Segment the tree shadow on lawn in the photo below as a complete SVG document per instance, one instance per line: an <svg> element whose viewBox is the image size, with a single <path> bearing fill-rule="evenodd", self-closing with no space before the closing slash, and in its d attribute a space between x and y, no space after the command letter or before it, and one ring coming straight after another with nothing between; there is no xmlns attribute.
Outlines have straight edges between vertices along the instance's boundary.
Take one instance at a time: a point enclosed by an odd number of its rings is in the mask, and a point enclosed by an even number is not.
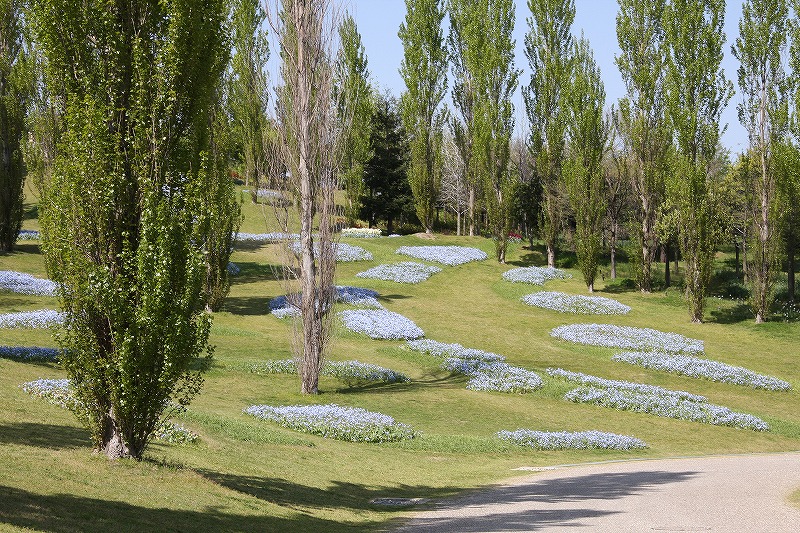
<svg viewBox="0 0 800 533"><path fill-rule="evenodd" d="M230 276L231 284L242 284L266 281L280 281L284 279L283 274L283 267L279 265L267 264L263 264L255 262L234 262L240 269L239 274Z"/></svg>
<svg viewBox="0 0 800 533"><path fill-rule="evenodd" d="M265 315L269 314L269 301L273 298L258 296L238 296L234 297L228 296L224 302L221 311L229 312L235 315L246 316Z"/></svg>
<svg viewBox="0 0 800 533"><path fill-rule="evenodd" d="M10 256L22 254L34 254L38 255L40 252L39 244L25 241L18 241L14 246L13 251L9 252L0 252L0 257L5 256Z"/></svg>
<svg viewBox="0 0 800 533"><path fill-rule="evenodd" d="M555 526L566 527L584 525L578 520L612 514L618 511L604 511L588 506L584 508L578 505L570 508L548 509L547 504L577 503L594 500L615 500L640 494L662 485L683 482L695 476L697 472L672 472L643 470L638 472L620 473L602 473L537 481L534 477L529 483L503 486L488 490L472 491L466 495L437 505L436 509L448 514L443 517L419 518L410 522L410 530L427 531L489 532L494 531L534 531L541 528ZM536 502L536 509L491 509L482 516L454 517L455 511L466 506L490 506L494 504L528 504Z"/></svg>
<svg viewBox="0 0 800 533"><path fill-rule="evenodd" d="M747 304L739 304L737 305L713 310L710 312L708 322L723 324L731 324L754 320L754 316L751 306Z"/></svg>
<svg viewBox="0 0 800 533"><path fill-rule="evenodd" d="M409 382L401 383L387 383L383 382L373 383L355 383L351 386L345 386L336 389L336 393L346 394L350 394L370 392L398 392L413 392L424 388L435 387L439 390L446 388L452 389L457 388L464 388L468 378L460 374L453 373L443 377L435 377L431 375L425 376L421 379L416 379Z"/></svg>
<svg viewBox="0 0 800 533"><path fill-rule="evenodd" d="M49 449L86 448L91 447L91 439L88 431L79 427L37 423L18 422L7 424L0 424L0 445L16 444Z"/></svg>

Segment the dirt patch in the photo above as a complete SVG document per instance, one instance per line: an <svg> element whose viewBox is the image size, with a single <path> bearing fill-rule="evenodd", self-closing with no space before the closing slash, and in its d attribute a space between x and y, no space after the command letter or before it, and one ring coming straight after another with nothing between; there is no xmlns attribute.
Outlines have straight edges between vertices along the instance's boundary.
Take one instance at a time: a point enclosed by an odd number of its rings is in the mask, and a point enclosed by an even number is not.
<svg viewBox="0 0 800 533"><path fill-rule="evenodd" d="M433 234L431 234L423 232L421 232L413 234L413 236L421 239L430 240L435 240L436 236Z"/></svg>

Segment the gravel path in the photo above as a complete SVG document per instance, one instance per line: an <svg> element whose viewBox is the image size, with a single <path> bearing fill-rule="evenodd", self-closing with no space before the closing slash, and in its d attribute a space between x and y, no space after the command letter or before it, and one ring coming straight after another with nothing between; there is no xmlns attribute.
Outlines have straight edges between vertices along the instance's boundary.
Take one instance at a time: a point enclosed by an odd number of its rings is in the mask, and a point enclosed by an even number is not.
<svg viewBox="0 0 800 533"><path fill-rule="evenodd" d="M415 532L595 531L622 532L668 531L765 532L800 532L800 510L787 504L786 497L800 486L800 452L783 454L727 456L604 463L558 467L458 498L437 503L431 510L418 513L396 531Z"/></svg>

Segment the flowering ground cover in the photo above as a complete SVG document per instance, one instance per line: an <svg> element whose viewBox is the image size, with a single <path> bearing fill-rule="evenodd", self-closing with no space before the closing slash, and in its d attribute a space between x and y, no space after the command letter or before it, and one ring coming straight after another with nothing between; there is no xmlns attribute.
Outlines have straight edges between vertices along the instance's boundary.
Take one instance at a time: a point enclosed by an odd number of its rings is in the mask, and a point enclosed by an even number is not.
<svg viewBox="0 0 800 533"><path fill-rule="evenodd" d="M578 432L547 432L524 429L518 429L514 431L502 430L496 434L499 438L517 445L542 450L581 449L602 449L625 450L640 449L648 447L645 442L637 438L594 430Z"/></svg>
<svg viewBox="0 0 800 533"><path fill-rule="evenodd" d="M37 278L29 274L8 270L2 270L0 273L0 290L5 290L21 294L45 296L55 296L57 287L56 283L50 280L46 279Z"/></svg>
<svg viewBox="0 0 800 533"><path fill-rule="evenodd" d="M610 298L595 296L569 295L565 293L548 291L543 291L523 296L521 300L528 305L557 311L565 313L588 314L606 314L610 315L627 314L631 309L630 307Z"/></svg>
<svg viewBox="0 0 800 533"><path fill-rule="evenodd" d="M643 384L619 380L611 380L598 377L577 372L568 371L560 368L546 368L547 375L586 385L617 390L623 390L662 396L672 396L676 398L699 402L707 401L706 397L694 394L684 391L679 391L667 389L657 386Z"/></svg>
<svg viewBox="0 0 800 533"><path fill-rule="evenodd" d="M775 391L786 391L791 389L791 385L785 381L771 376L760 374L742 367L727 364L715 361L692 356L671 354L658 352L623 352L614 355L611 360L640 366L651 369L661 370L697 378L703 378L715 381Z"/></svg>
<svg viewBox="0 0 800 533"><path fill-rule="evenodd" d="M358 307L381 309L384 307L377 300L379 293L375 290L364 288L348 286L336 286L335 301L341 303ZM301 316L299 307L301 300L300 294L294 294L292 295L284 295L271 299L269 303L270 313L274 315L278 318L295 317Z"/></svg>
<svg viewBox="0 0 800 533"><path fill-rule="evenodd" d="M333 243L337 263L338 262L351 262L373 260L373 255L362 247L346 243ZM292 252L299 255L301 252L301 247L299 242L295 241L289 244ZM319 253L319 247L315 242L315 254Z"/></svg>
<svg viewBox="0 0 800 533"><path fill-rule="evenodd" d="M474 261L479 261L487 259L488 255L480 249L470 247L458 246L402 246L396 250L396 254L407 255L419 259L435 262L451 266L455 266Z"/></svg>
<svg viewBox="0 0 800 533"><path fill-rule="evenodd" d="M441 271L442 269L438 267L421 263L408 261L390 264L382 264L357 274L356 277L362 278L377 279L402 283L416 284L426 280L432 275Z"/></svg>
<svg viewBox="0 0 800 533"><path fill-rule="evenodd" d="M688 338L680 334L657 331L653 329L627 326L621 326L606 324L571 324L554 328L550 334L554 337L571 342L588 345L619 348L646 351L658 351L678 353L702 353L704 348L704 341Z"/></svg>
<svg viewBox="0 0 800 533"><path fill-rule="evenodd" d="M18 240L23 241L36 241L40 240L40 232L35 230L31 230L21 229L18 234Z"/></svg>
<svg viewBox="0 0 800 533"><path fill-rule="evenodd" d="M532 266L530 267L521 267L512 269L507 271L502 274L503 279L510 282L523 283L527 283L541 285L548 281L556 279L571 279L572 275L560 269L552 267L540 267Z"/></svg>
<svg viewBox="0 0 800 533"><path fill-rule="evenodd" d="M348 238L377 238L381 237L381 230L377 228L343 228L341 231L341 236Z"/></svg>
<svg viewBox="0 0 800 533"><path fill-rule="evenodd" d="M65 314L58 311L47 309L40 310L0 314L0 328L31 328L35 329L52 327L61 324L65 319Z"/></svg>
<svg viewBox="0 0 800 533"><path fill-rule="evenodd" d="M239 266L233 262L229 262L226 268L227 272L232 276L236 276L240 274L241 270Z"/></svg>
<svg viewBox="0 0 800 533"><path fill-rule="evenodd" d="M243 412L262 419L275 422L284 427L329 438L353 442L389 442L410 439L416 436L415 431L408 425L396 422L392 417L381 413L373 412L360 408L339 406L335 404L326 405L299 405L274 407L266 405L254 405L247 408Z"/></svg>
<svg viewBox="0 0 800 533"><path fill-rule="evenodd" d="M424 336L424 332L411 320L397 313L382 309L357 309L341 311L337 314L346 328L357 333L364 334L374 339L391 339L395 340L406 339L416 339Z"/></svg>
<svg viewBox="0 0 800 533"><path fill-rule="evenodd" d="M291 240L299 240L300 235L295 233L276 232L266 233L256 233L238 232L235 239L238 242L250 242L273 243Z"/></svg>
<svg viewBox="0 0 800 533"><path fill-rule="evenodd" d="M353 360L349 361L339 361L325 360L320 371L322 375L334 377L349 382L366 382L403 383L411 381L406 375L380 366ZM296 374L298 371L296 363L293 359L285 359L281 360L270 360L249 364L248 369L252 372L260 374Z"/></svg>
<svg viewBox="0 0 800 533"><path fill-rule="evenodd" d="M407 344L410 349L431 355L435 357L444 358L480 361L488 363L505 361L505 357L501 355L481 350L470 348L466 348L459 344L455 343L444 343L429 339L409 340Z"/></svg>
<svg viewBox="0 0 800 533"><path fill-rule="evenodd" d="M12 359L26 361L33 361L56 362L61 352L60 350L53 348L14 346L0 346L0 358Z"/></svg>

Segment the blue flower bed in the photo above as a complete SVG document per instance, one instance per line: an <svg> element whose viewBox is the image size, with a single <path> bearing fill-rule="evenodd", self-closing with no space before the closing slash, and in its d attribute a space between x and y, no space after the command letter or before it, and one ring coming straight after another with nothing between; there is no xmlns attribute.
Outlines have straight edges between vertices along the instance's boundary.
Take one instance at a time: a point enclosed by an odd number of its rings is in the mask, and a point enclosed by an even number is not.
<svg viewBox="0 0 800 533"><path fill-rule="evenodd" d="M576 372L569 371L559 368L549 368L545 371L551 376L582 384L611 389L631 391L662 396L673 396L676 398L699 402L707 401L706 397L682 391L671 390L656 386L618 380L611 380Z"/></svg>
<svg viewBox="0 0 800 533"><path fill-rule="evenodd" d="M391 264L382 264L357 274L356 277L363 278L377 279L402 283L416 284L426 280L432 275L441 271L442 269L438 267L410 261Z"/></svg>
<svg viewBox="0 0 800 533"><path fill-rule="evenodd" d="M402 246L395 252L398 254L406 255L420 259L439 263L451 266L455 266L474 261L486 260L489 256L484 252L476 248L459 246Z"/></svg>
<svg viewBox="0 0 800 533"><path fill-rule="evenodd" d="M66 317L65 313L53 310L45 309L41 310L0 314L0 328L32 328L34 329L54 327L63 323Z"/></svg>
<svg viewBox="0 0 800 533"><path fill-rule="evenodd" d="M0 346L0 358L4 358L28 361L36 361L53 362L57 361L62 351L54 348L33 347L11 346Z"/></svg>
<svg viewBox="0 0 800 533"><path fill-rule="evenodd" d="M411 381L406 375L377 365L355 361L335 361L325 360L320 371L322 375L334 377L346 381L382 382L387 383L403 383ZM283 360L270 360L247 365L251 372L268 374L281 373L294 374L298 372L296 363L292 358Z"/></svg>
<svg viewBox="0 0 800 533"><path fill-rule="evenodd" d="M559 292L542 291L523 296L521 300L528 305L566 313L587 314L603 314L614 315L627 314L631 309L630 307L610 298L591 296L571 295Z"/></svg>
<svg viewBox="0 0 800 533"><path fill-rule="evenodd" d="M417 433L409 426L395 421L392 417L360 408L342 407L335 404L302 406L301 405L274 407L266 405L254 405L247 408L243 412L262 419L275 422L284 427L329 438L353 442L391 442L414 438Z"/></svg>
<svg viewBox="0 0 800 533"><path fill-rule="evenodd" d="M688 338L675 333L662 332L648 328L643 328L605 324L571 324L555 328L550 332L551 336L579 344L608 347L613 347L643 351L658 351L680 353L702 353L704 348L704 341Z"/></svg>
<svg viewBox="0 0 800 533"><path fill-rule="evenodd" d="M540 267L533 266L529 267L522 267L512 269L503 273L503 279L510 282L535 284L538 285L543 285L545 282L556 279L571 279L572 275L562 270L551 267Z"/></svg>
<svg viewBox="0 0 800 533"><path fill-rule="evenodd" d="M646 443L638 438L593 430L578 432L547 432L524 429L518 429L514 431L502 430L496 434L499 438L520 446L529 447L540 450L582 449L598 449L629 450L647 448Z"/></svg>
<svg viewBox="0 0 800 533"><path fill-rule="evenodd" d="M252 233L240 232L236 234L235 241L240 242L275 243L290 240L299 240L300 235L295 233L276 232L256 234Z"/></svg>
<svg viewBox="0 0 800 533"><path fill-rule="evenodd" d="M229 262L226 268L227 272L232 276L236 276L240 274L241 270L239 266L233 262Z"/></svg>
<svg viewBox="0 0 800 533"><path fill-rule="evenodd" d="M769 431L768 423L752 415L733 411L728 408L713 404L677 398L673 395L663 395L642 393L629 390L618 390L583 386L575 389L565 394L565 399L572 402L592 404L622 410L652 414L658 416L754 430L759 431Z"/></svg>
<svg viewBox="0 0 800 533"><path fill-rule="evenodd" d="M57 287L56 283L50 280L46 279L37 278L29 274L15 271L4 270L0 272L0 290L5 290L21 294L45 296L55 296Z"/></svg>
<svg viewBox="0 0 800 533"><path fill-rule="evenodd" d="M379 293L371 289L348 286L336 286L336 293L334 297L336 302L342 303L359 307L382 309L384 308L377 300ZM271 299L269 303L270 313L274 315L278 318L295 317L300 317L300 311L299 307L301 300L301 294L294 294L289 296L285 295Z"/></svg>
<svg viewBox="0 0 800 533"><path fill-rule="evenodd" d="M713 381L748 386L753 388L777 391L786 391L791 389L791 385L787 382L771 376L763 375L741 367L692 356L679 355L655 352L622 352L613 356L612 360L640 366L651 369L661 370L697 378L705 378Z"/></svg>
<svg viewBox="0 0 800 533"><path fill-rule="evenodd" d="M346 243L333 243L333 246L337 262L351 262L371 260L373 259L373 255L362 247ZM298 255L300 254L302 250L300 242L293 242L289 245L292 252ZM319 254L319 248L318 243L315 243L315 254Z"/></svg>
<svg viewBox="0 0 800 533"><path fill-rule="evenodd" d="M441 358L481 361L488 363L505 361L505 357L501 355L481 350L463 347L462 345L455 343L449 344L436 341L429 339L410 340L407 345L410 349Z"/></svg>
<svg viewBox="0 0 800 533"><path fill-rule="evenodd" d="M367 335L374 339L416 339L424 336L424 332L411 320L399 314L383 309L378 310L368 309L358 309L342 311L336 314L341 318L344 325L348 330Z"/></svg>
<svg viewBox="0 0 800 533"><path fill-rule="evenodd" d="M18 234L18 240L23 241L36 241L40 240L40 232L35 230L29 230L21 229Z"/></svg>

